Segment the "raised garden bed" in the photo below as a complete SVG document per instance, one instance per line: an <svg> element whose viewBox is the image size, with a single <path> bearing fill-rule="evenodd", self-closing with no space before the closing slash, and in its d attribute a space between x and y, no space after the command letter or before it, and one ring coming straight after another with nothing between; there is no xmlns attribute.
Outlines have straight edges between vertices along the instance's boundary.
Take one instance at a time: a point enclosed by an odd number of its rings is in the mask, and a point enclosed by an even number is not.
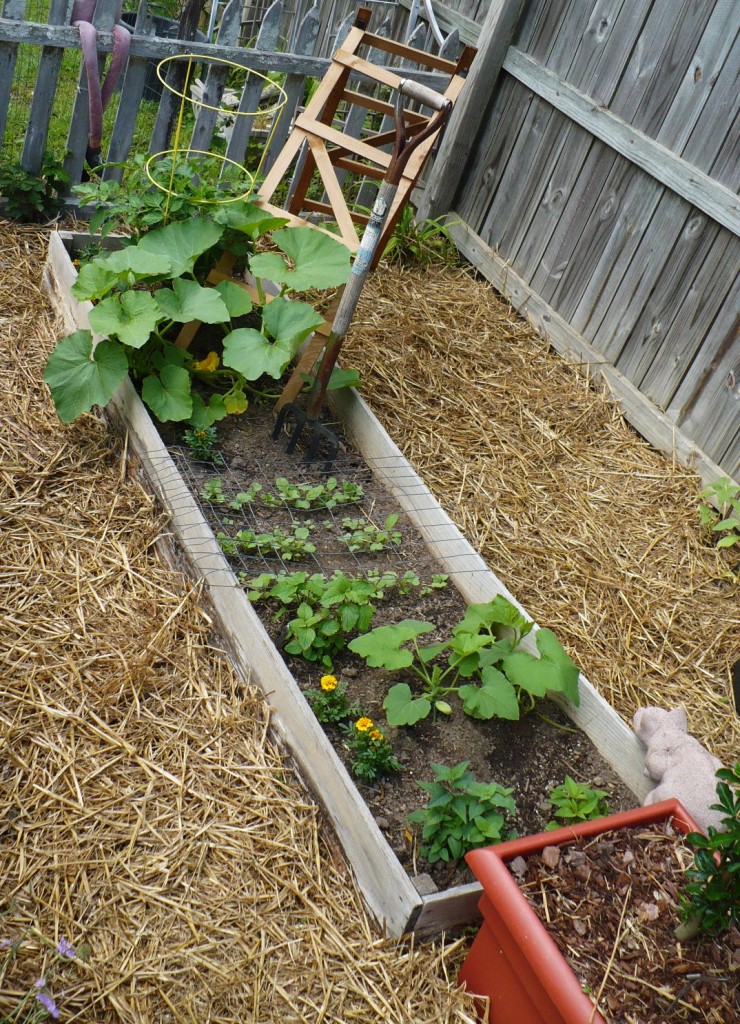
<svg viewBox="0 0 740 1024"><path fill-rule="evenodd" d="M196 579L204 581L204 594L209 600L216 623L240 671L264 690L274 710L273 724L293 756L301 774L326 811L353 870L369 909L395 936L411 929L425 935L474 919L480 888L477 883L458 885L422 897L397 858L328 739L305 702L297 682L248 601L216 539L210 525L131 385L126 382L108 408L128 438L128 447L172 519L172 555L183 560ZM500 594L514 600L457 530L357 394L345 390L337 395L334 409L349 440L357 448L376 480L391 494L428 549L423 556L438 561L438 571L447 573L465 603L485 602ZM569 717L591 740L636 798L641 799L651 786L642 771L642 750L633 733L581 675L579 709L564 699L558 701ZM57 307L74 327L86 325L87 304L79 304L69 295L75 272L60 237L52 236L45 283ZM530 633L522 646L536 654L534 640Z"/></svg>

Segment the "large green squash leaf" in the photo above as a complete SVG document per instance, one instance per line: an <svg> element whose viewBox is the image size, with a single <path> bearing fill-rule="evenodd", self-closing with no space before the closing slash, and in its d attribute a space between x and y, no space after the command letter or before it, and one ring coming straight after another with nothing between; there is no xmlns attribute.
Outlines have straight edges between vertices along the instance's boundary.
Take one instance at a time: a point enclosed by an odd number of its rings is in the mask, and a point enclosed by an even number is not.
<svg viewBox="0 0 740 1024"><path fill-rule="evenodd" d="M310 227L290 227L272 232L272 240L291 260L293 267L275 253L258 254L250 259L250 270L258 277L266 278L287 286L296 291L304 291L315 288L324 289L339 286L348 280L350 272L349 250L344 243Z"/></svg>
<svg viewBox="0 0 740 1024"><path fill-rule="evenodd" d="M193 402L190 389L190 374L183 368L172 365L164 365L159 376L151 375L145 378L142 385L142 398L155 414L160 421L180 421L189 419L193 410Z"/></svg>
<svg viewBox="0 0 740 1024"><path fill-rule="evenodd" d="M227 307L221 295L215 288L202 286L193 280L177 278L172 283L172 288L160 288L155 294L156 302L164 314L174 321L181 323L189 323L197 320L208 324L222 323L230 319Z"/></svg>
<svg viewBox="0 0 740 1024"><path fill-rule="evenodd" d="M297 300L293 300L283 297L278 297L265 306L263 316L264 327L270 335L278 341L290 345L298 345L318 327L324 323L324 319L311 305Z"/></svg>
<svg viewBox="0 0 740 1024"><path fill-rule="evenodd" d="M105 406L126 376L128 369L126 355L118 343L105 340L94 347L92 333L86 330L79 330L59 342L49 358L44 373L44 380L48 384L60 419L64 422L70 422L96 405Z"/></svg>
<svg viewBox="0 0 740 1024"><path fill-rule="evenodd" d="M171 265L170 273L172 277L178 277L193 270L197 257L217 244L225 228L209 219L196 217L189 220L174 222L144 235L135 248L140 251L157 254L168 257Z"/></svg>
<svg viewBox="0 0 740 1024"><path fill-rule="evenodd" d="M161 314L151 295L144 291L128 291L118 295L113 295L103 300L89 312L89 324L96 333L106 336L114 335L124 344L137 349L145 344L161 318Z"/></svg>
<svg viewBox="0 0 740 1024"><path fill-rule="evenodd" d="M248 380L253 381L266 374L276 379L280 377L297 350L298 344L293 345L278 341L272 342L260 332L252 328L240 328L233 331L224 338L223 365L236 370Z"/></svg>

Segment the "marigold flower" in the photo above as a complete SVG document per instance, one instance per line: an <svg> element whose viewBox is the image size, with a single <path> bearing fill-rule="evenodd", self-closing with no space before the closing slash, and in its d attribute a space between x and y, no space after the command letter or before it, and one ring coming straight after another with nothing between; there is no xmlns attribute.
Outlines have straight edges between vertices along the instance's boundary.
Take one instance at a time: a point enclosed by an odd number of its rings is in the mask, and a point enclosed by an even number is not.
<svg viewBox="0 0 740 1024"><path fill-rule="evenodd" d="M383 734L379 729L375 728L370 733L370 739L374 741L379 742L383 741L385 738Z"/></svg>
<svg viewBox="0 0 740 1024"><path fill-rule="evenodd" d="M366 717L362 717L355 722L355 727L358 732L366 732L372 729L374 724L371 719Z"/></svg>
<svg viewBox="0 0 740 1024"><path fill-rule="evenodd" d="M323 691L330 692L336 689L338 682L335 676L329 674L321 677L320 684Z"/></svg>
<svg viewBox="0 0 740 1024"><path fill-rule="evenodd" d="M203 360L193 362L193 369L197 371L208 372L213 372L218 368L220 360L218 355L215 351L211 351Z"/></svg>

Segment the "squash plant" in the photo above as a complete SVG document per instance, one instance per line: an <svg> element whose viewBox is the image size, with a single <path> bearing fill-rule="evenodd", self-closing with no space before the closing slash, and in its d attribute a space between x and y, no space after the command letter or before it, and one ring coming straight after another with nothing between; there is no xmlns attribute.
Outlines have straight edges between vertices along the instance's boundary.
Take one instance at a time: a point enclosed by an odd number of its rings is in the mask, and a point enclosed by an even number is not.
<svg viewBox="0 0 740 1024"><path fill-rule="evenodd" d="M294 297L297 292L336 287L346 282L350 273L349 252L344 244L308 227L281 227L285 222L244 201L149 231L117 251L101 253L82 267L72 290L77 299L95 303L89 315L90 327L102 339L97 341L89 330L79 330L60 340L48 360L44 375L61 419L68 423L97 405L106 405L128 373L140 385L142 398L160 421L181 421L202 429L232 413L244 412L251 383L264 376L279 379L306 338L325 321L312 306ZM247 291L230 279L213 286L204 283L234 233L246 236L251 251L256 240L270 231L273 244L280 250L248 255L248 267L256 278L259 303L256 307ZM173 343L182 325L196 320L217 327L222 336L220 346L200 361ZM213 389L207 403L191 385L197 378ZM267 302L263 282L266 278L280 285L279 294ZM235 320L253 313L255 326L240 326Z"/></svg>
<svg viewBox="0 0 740 1024"><path fill-rule="evenodd" d="M560 692L578 705L578 670L553 633L547 629L538 629L535 641L540 657L515 648L534 626L505 598L499 594L491 602L469 605L463 619L453 628L451 637L443 642L421 647L417 642L418 638L435 630L434 623L411 620L377 628L351 641L348 648L362 656L370 667L380 667L389 671L409 670L422 685L421 692L414 692L408 683L400 682L389 689L383 704L388 722L394 726L413 725L435 711L449 716L453 712L448 698L454 694L461 700L464 712L476 719L519 719L522 707L529 710L537 699L549 692ZM436 662L441 655L446 655L446 665Z"/></svg>

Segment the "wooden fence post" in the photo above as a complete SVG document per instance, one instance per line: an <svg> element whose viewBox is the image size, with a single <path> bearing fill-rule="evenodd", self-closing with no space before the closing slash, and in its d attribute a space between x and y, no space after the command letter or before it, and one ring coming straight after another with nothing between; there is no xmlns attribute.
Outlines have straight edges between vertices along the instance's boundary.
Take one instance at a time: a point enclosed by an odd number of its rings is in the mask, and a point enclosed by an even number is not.
<svg viewBox="0 0 740 1024"><path fill-rule="evenodd" d="M448 126L439 148L419 210L419 219L438 217L451 209L459 183L472 150L522 10L525 0L494 0L482 27L478 43L478 52L461 95L455 106Z"/></svg>
<svg viewBox="0 0 740 1024"><path fill-rule="evenodd" d="M64 50L58 47L44 46L41 53L29 115L27 132L25 136L21 160L23 168L32 174L39 174L42 166L44 152L47 146L47 137L53 109L53 103L58 84ZM48 24L63 25L68 21L68 0L52 0L49 7ZM7 95L11 95L9 86Z"/></svg>

